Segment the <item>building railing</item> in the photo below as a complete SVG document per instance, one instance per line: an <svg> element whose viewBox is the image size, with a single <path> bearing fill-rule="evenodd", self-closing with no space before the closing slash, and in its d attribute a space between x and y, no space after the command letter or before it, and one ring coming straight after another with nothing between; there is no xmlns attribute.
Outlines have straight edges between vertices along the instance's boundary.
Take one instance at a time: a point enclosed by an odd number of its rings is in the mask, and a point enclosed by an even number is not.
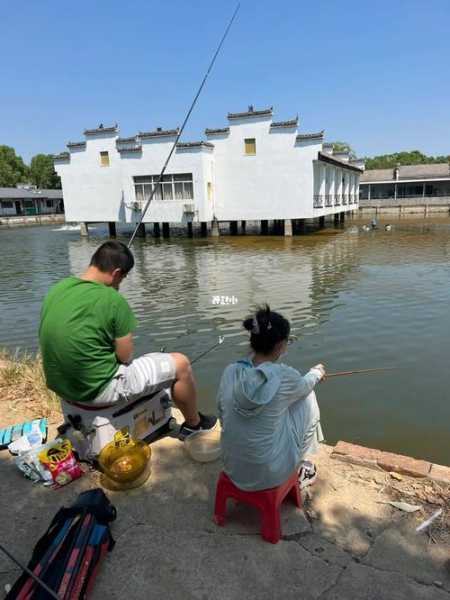
<svg viewBox="0 0 450 600"><path fill-rule="evenodd" d="M405 195L398 193L396 197L392 193L380 194L371 194L371 200L399 200L411 198L424 198L443 197L447 197L450 195L450 191L444 191L439 191L435 193L431 194L411 194ZM363 200L368 200L367 196L362 198L360 194L360 198Z"/></svg>
<svg viewBox="0 0 450 600"><path fill-rule="evenodd" d="M315 194L313 198L313 204L314 208L320 208L338 206L343 205L347 205L357 203L357 196L354 194Z"/></svg>
<svg viewBox="0 0 450 600"><path fill-rule="evenodd" d="M314 197L313 207L316 208L323 208L324 204L324 196L319 194L315 194Z"/></svg>

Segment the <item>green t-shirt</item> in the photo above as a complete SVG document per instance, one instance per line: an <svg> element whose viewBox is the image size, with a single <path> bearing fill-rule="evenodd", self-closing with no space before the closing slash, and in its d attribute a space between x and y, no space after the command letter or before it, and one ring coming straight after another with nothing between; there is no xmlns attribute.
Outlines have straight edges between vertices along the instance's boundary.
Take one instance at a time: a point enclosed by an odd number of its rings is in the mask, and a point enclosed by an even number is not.
<svg viewBox="0 0 450 600"><path fill-rule="evenodd" d="M76 277L68 277L53 286L48 293L42 306L39 334L44 370L48 387L61 397L69 401L86 402L93 400L104 389L114 376L120 364L115 354L114 340L127 335L136 327L137 322L125 298L113 288L100 283L82 280Z"/></svg>

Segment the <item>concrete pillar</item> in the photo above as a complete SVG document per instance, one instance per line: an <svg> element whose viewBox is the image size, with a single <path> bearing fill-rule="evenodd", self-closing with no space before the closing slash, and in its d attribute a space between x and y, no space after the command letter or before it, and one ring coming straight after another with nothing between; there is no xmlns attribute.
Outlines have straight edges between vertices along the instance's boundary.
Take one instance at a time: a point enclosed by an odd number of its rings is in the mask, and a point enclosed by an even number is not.
<svg viewBox="0 0 450 600"><path fill-rule="evenodd" d="M136 236L141 238L145 238L146 234L145 225L144 223L140 223L137 230L136 235Z"/></svg>
<svg viewBox="0 0 450 600"><path fill-rule="evenodd" d="M116 236L116 223L114 222L108 222L109 236L111 238L115 238Z"/></svg>
<svg viewBox="0 0 450 600"><path fill-rule="evenodd" d="M158 222L154 222L153 227L153 234L155 238L159 238L161 234L160 231L160 223Z"/></svg>
<svg viewBox="0 0 450 600"><path fill-rule="evenodd" d="M87 237L89 234L88 226L88 222L80 222L80 235L83 237Z"/></svg>
<svg viewBox="0 0 450 600"><path fill-rule="evenodd" d="M189 238L192 238L193 236L193 225L192 221L189 221L187 224L187 234Z"/></svg>
<svg viewBox="0 0 450 600"><path fill-rule="evenodd" d="M330 167L330 189L329 193L331 197L331 206L335 206L336 194L336 170L334 167Z"/></svg>
<svg viewBox="0 0 450 600"><path fill-rule="evenodd" d="M323 207L325 202L326 186L326 167L322 164L320 164L319 173L320 173L319 188L319 198L318 200L321 207Z"/></svg>
<svg viewBox="0 0 450 600"><path fill-rule="evenodd" d="M208 230L207 229L207 222L201 222L201 236L203 237L207 237Z"/></svg>
<svg viewBox="0 0 450 600"><path fill-rule="evenodd" d="M319 223L319 228L324 228L325 226L325 216L321 216L320 218L319 216L318 225Z"/></svg>
<svg viewBox="0 0 450 600"><path fill-rule="evenodd" d="M260 229L261 235L268 235L268 220L261 220L260 225Z"/></svg>
<svg viewBox="0 0 450 600"><path fill-rule="evenodd" d="M290 237L293 235L293 231L292 220L290 219L285 219L284 222L284 236L286 237Z"/></svg>
<svg viewBox="0 0 450 600"><path fill-rule="evenodd" d="M214 218L211 225L211 233L212 237L219 237L220 235L219 223L218 222L216 218Z"/></svg>
<svg viewBox="0 0 450 600"><path fill-rule="evenodd" d="M168 222L163 222L162 225L162 229L163 237L165 238L169 238L170 234L170 227Z"/></svg>
<svg viewBox="0 0 450 600"><path fill-rule="evenodd" d="M230 221L229 225L230 227L230 235L237 235L238 233L238 222L236 221Z"/></svg>
<svg viewBox="0 0 450 600"><path fill-rule="evenodd" d="M244 220L242 221L241 222L241 233L244 234L246 233L246 221Z"/></svg>

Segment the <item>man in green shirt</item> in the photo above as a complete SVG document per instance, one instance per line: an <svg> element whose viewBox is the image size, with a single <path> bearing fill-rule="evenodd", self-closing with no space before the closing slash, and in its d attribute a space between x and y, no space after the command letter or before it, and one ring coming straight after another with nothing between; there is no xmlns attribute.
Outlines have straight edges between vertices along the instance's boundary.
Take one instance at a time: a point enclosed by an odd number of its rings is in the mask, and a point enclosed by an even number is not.
<svg viewBox="0 0 450 600"><path fill-rule="evenodd" d="M137 321L125 298L118 292L120 284L134 265L133 255L126 245L116 241L108 241L100 246L92 257L89 267L80 277L71 276L54 285L47 294L42 307L39 337L45 375L48 387L68 403L96 405L100 408L119 402L132 402L163 388L171 387L173 401L186 418L179 432L182 440L195 431L212 428L216 422L216 417L200 414L197 409L196 386L189 360L181 353L150 353L133 360L133 334Z"/></svg>

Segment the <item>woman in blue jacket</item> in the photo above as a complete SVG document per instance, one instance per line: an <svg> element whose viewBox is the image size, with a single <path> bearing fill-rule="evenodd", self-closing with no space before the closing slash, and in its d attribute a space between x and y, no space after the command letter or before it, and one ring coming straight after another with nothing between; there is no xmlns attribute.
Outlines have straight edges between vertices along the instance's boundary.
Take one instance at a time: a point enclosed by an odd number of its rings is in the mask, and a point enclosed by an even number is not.
<svg viewBox="0 0 450 600"><path fill-rule="evenodd" d="M222 376L217 397L218 409L222 427L221 445L225 471L238 488L253 491L275 487L286 481L295 469L299 469L300 486L304 487L313 482L316 476L315 466L304 458L316 451L319 443L324 440L320 423L320 412L313 388L325 375L325 368L320 364L315 366L303 377L298 370L277 361L286 352L291 325L284 317L266 305L244 321L243 325L250 333L251 357L237 361L226 368Z"/></svg>

